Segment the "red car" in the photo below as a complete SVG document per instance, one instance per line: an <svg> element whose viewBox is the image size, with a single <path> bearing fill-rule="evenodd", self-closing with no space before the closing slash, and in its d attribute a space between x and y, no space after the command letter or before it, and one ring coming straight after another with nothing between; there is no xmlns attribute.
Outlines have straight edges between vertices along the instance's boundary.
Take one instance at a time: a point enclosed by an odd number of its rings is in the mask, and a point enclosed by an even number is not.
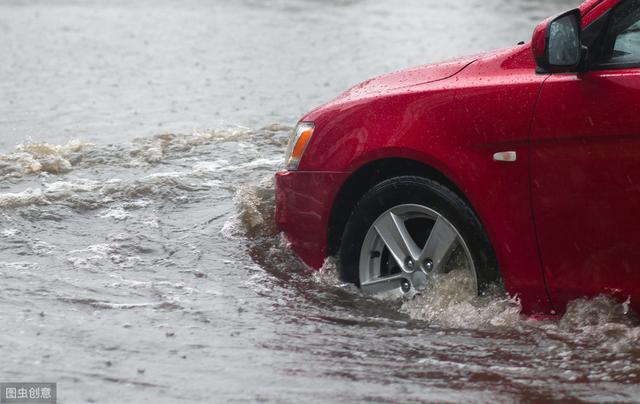
<svg viewBox="0 0 640 404"><path fill-rule="evenodd" d="M424 288L437 273L449 272L452 261L461 262L472 277L474 292L481 294L493 283L502 282L510 294L520 296L526 313L562 312L571 299L605 293L625 300L630 298L632 307L640 308L640 0L590 0L577 9L541 23L534 31L532 42L509 49L394 73L366 81L305 116L294 130L287 153L286 170L276 174L277 222L297 254L309 267L320 268L328 255L337 257L341 276L371 294Z"/></svg>

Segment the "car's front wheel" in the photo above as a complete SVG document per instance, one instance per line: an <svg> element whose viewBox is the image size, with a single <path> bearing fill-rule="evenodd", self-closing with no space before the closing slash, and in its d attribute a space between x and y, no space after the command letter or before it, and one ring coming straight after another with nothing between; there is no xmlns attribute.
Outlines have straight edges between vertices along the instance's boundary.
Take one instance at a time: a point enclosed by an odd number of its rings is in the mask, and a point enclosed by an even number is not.
<svg viewBox="0 0 640 404"><path fill-rule="evenodd" d="M440 183L420 177L407 176L389 179L377 185L358 202L346 226L339 254L339 261L342 273L345 278L354 282L367 294L404 293L426 289L437 276L455 271L466 271L466 285L461 285L474 295L483 294L490 285L498 281L499 275L493 250L477 217L462 198Z"/></svg>

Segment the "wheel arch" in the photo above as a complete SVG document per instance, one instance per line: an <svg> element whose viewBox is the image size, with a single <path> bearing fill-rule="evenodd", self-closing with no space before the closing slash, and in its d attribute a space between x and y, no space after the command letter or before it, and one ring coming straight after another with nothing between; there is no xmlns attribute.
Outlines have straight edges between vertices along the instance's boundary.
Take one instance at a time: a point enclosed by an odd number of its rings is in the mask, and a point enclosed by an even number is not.
<svg viewBox="0 0 640 404"><path fill-rule="evenodd" d="M440 183L458 195L473 211L480 221L479 216L470 201L458 186L442 172L429 165L417 160L406 158L381 158L362 165L349 176L336 195L330 214L327 232L327 256L335 256L339 249L345 227L357 202L370 190L376 185L388 179L407 175L424 177Z"/></svg>

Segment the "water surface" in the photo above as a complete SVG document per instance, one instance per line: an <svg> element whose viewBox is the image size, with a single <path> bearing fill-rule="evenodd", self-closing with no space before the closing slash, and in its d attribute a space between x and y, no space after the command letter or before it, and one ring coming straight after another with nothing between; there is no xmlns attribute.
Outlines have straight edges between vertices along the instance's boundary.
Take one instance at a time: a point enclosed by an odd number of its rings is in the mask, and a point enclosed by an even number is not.
<svg viewBox="0 0 640 404"><path fill-rule="evenodd" d="M461 301L451 281L443 280L433 295L406 302L371 299L337 280L330 261L322 273L311 274L295 259L273 225L273 172L283 166L283 152L291 126L301 114L361 80L387 71L504 46L526 39L537 21L576 4L571 1L406 1L400 2L297 0L188 2L3 2L0 6L1 55L0 78L0 275L4 287L0 297L2 381L57 381L60 402L399 402L635 401L640 393L640 328L625 306L602 299L575 302L560 321L531 321L519 315L519 302L502 296L468 302Z"/></svg>

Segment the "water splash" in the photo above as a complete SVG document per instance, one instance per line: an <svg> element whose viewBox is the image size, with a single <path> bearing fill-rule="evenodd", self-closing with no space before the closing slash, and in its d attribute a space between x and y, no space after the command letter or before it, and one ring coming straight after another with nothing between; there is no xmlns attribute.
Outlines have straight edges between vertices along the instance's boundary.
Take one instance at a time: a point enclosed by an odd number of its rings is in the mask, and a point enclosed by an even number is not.
<svg viewBox="0 0 640 404"><path fill-rule="evenodd" d="M503 329L520 330L530 327L547 332L555 332L584 340L601 340L602 345L611 345L612 350L621 350L634 344L640 331L633 327L633 317L628 311L628 304L620 304L608 298L582 299L571 303L564 317L556 322L539 322L522 315L522 307L518 298L508 296L498 285L491 289L483 296L474 296L472 278L466 270L458 269L436 277L427 290L401 302L400 312L412 319L422 321L432 326L447 328L475 330L492 329ZM272 176L262 178L259 184L239 187L234 198L237 214L227 221L223 230L226 234L247 239L252 256L260 266L269 268L272 272L303 267L290 249L290 245L274 226L275 200ZM312 271L310 277L319 288L335 288L351 290L356 298L362 296L358 289L345 283L340 279L337 260L329 256L318 271ZM618 340L597 337L605 334L617 334Z"/></svg>
<svg viewBox="0 0 640 404"><path fill-rule="evenodd" d="M318 284L323 286L338 287L343 288L348 285L340 278L337 260L333 257L328 257L324 262L322 266L318 271L314 271L312 275L313 280ZM352 287L355 289L355 286Z"/></svg>
<svg viewBox="0 0 640 404"><path fill-rule="evenodd" d="M64 174L78 168L100 165L132 167L151 166L159 164L174 157L184 158L193 155L197 156L206 151L208 146L230 143L240 147L254 147L258 144L283 148L288 140L289 126L273 124L261 129L253 129L241 127L227 127L209 131L195 132L188 134L164 134L148 137L136 138L129 143L112 145L96 144L74 139L63 145L32 141L20 144L13 153L0 155L0 179L19 178L43 173L56 174ZM259 159L250 162L244 167L265 166L275 163L273 159ZM224 166L229 171L242 167Z"/></svg>
<svg viewBox="0 0 640 404"><path fill-rule="evenodd" d="M432 325L449 328L481 329L488 327L513 327L521 322L521 305L517 298L511 298L499 293L490 293L485 296L479 297L474 295L472 278L467 271L457 270L449 273L436 276L426 290L407 301L403 304L401 310L413 319L425 321Z"/></svg>
<svg viewBox="0 0 640 404"><path fill-rule="evenodd" d="M591 299L585 298L578 299L569 303L565 313L557 323L550 324L543 327L548 333L556 338L565 339L570 336L569 343L597 348L616 353L640 353L640 323L634 313L629 310L629 301L621 303L608 296L601 295Z"/></svg>

